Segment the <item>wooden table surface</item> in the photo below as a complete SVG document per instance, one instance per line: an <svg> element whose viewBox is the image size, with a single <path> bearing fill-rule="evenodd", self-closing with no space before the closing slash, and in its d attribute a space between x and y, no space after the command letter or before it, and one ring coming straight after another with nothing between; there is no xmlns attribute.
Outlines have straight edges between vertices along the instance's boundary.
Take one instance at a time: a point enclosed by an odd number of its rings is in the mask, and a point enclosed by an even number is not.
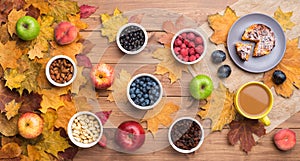
<svg viewBox="0 0 300 161"><path fill-rule="evenodd" d="M240 145L230 146L227 139L228 128L211 134L206 137L202 146L196 153L187 155L178 153L169 146L166 147L161 150L144 154L129 154L118 152L109 148L101 148L100 146L96 146L86 149L80 149L74 160L76 161L87 160L300 160L300 123L300 111L266 135L261 138L248 154L240 150ZM100 25L99 13L112 13L116 7L125 13L146 8L154 8L166 10L171 13L175 13L184 15L194 20L199 26L207 21L207 15L213 14L222 11L228 6L235 4L236 0L177 0L178 1L170 0L127 0L123 1L115 0L103 0L99 1L95 0L78 1L79 6L85 4L99 7L96 13L89 18L84 20L89 24L89 29L80 32L84 38L89 38L92 33L99 32L96 27ZM296 146L292 151L284 152L277 150L273 143L272 138L275 132L283 128L291 128L297 133L297 142ZM99 52L105 52L105 56L101 60L111 64L115 66L123 55L114 44L111 44L109 48L104 48L108 46L99 44ZM104 109L108 109L115 105L106 101L106 95L104 94L99 97L100 103ZM98 62L99 59L96 55L91 57L94 64ZM154 66L150 64L149 68L144 68L141 70L153 70ZM180 97L180 93L178 95L173 97ZM119 117L124 119L129 117ZM154 31L158 33L162 31Z"/></svg>

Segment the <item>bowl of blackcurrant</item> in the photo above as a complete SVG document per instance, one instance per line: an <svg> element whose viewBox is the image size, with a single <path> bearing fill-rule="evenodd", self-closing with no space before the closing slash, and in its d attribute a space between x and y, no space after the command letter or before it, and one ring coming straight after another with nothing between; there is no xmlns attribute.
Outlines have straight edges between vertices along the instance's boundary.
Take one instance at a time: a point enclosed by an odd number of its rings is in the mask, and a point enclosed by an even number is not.
<svg viewBox="0 0 300 161"><path fill-rule="evenodd" d="M132 78L128 84L127 89L127 97L129 101L132 105L138 109L144 110L148 110L153 108L154 107L159 103L161 99L163 94L163 90L161 82L153 75L146 73L142 73L136 75Z"/></svg>
<svg viewBox="0 0 300 161"><path fill-rule="evenodd" d="M120 27L120 28L117 33L116 40L118 46L121 51L127 54L137 54L141 52L146 46L148 41L148 36L146 31L144 27L139 24L135 23L128 23Z"/></svg>

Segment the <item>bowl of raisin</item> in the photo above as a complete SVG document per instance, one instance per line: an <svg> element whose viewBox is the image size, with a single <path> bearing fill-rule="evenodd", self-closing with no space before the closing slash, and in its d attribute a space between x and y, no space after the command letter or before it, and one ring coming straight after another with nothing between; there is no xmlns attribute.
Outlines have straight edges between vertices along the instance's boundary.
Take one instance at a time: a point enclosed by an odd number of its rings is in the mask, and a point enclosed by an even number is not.
<svg viewBox="0 0 300 161"><path fill-rule="evenodd" d="M135 75L128 84L127 89L127 97L130 103L135 107L142 110L147 110L151 109L157 105L160 101L162 97L163 93L163 90L161 82L153 75L146 73L143 73Z"/></svg>
<svg viewBox="0 0 300 161"><path fill-rule="evenodd" d="M121 51L127 54L137 54L141 52L146 46L148 41L148 38L147 33L144 27L139 24L135 23L128 23L124 25L118 30L116 41L118 46Z"/></svg>
<svg viewBox="0 0 300 161"><path fill-rule="evenodd" d="M174 121L170 127L168 133L168 139L171 146L177 151L181 153L191 153L199 149L202 144L204 140L204 131L202 126L199 121L191 117L181 117Z"/></svg>

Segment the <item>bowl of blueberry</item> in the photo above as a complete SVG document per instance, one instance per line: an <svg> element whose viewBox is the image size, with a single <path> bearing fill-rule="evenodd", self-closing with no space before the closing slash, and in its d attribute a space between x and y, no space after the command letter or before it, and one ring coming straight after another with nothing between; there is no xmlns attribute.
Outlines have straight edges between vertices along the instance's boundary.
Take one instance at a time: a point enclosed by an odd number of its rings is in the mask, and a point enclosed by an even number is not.
<svg viewBox="0 0 300 161"><path fill-rule="evenodd" d="M128 84L127 89L127 97L130 103L135 107L142 110L146 110L150 109L154 107L159 103L161 99L163 94L163 90L161 82L153 75L146 73L143 73L135 75Z"/></svg>
<svg viewBox="0 0 300 161"><path fill-rule="evenodd" d="M171 43L171 51L175 59L180 62L184 64L194 64L200 61L205 56L207 48L206 38L205 38L203 33L198 30L189 28L188 28L178 31L173 37Z"/></svg>
<svg viewBox="0 0 300 161"><path fill-rule="evenodd" d="M148 41L148 36L146 31L144 27L139 24L135 23L128 23L124 25L118 30L118 31L116 39L117 43L118 46L121 51L127 54L137 54L141 52L146 46Z"/></svg>

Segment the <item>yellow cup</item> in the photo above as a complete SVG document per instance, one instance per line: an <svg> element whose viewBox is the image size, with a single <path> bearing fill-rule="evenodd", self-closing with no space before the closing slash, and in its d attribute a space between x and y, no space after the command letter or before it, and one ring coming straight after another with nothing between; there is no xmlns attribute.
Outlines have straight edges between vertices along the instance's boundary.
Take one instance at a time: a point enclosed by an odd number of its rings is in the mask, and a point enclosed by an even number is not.
<svg viewBox="0 0 300 161"><path fill-rule="evenodd" d="M257 81L252 81L242 85L237 91L235 95L234 102L236 110L243 116L250 119L258 119L267 126L271 124L270 120L267 115L271 110L272 109L274 100L273 99L273 95L269 87L262 83Z"/></svg>

